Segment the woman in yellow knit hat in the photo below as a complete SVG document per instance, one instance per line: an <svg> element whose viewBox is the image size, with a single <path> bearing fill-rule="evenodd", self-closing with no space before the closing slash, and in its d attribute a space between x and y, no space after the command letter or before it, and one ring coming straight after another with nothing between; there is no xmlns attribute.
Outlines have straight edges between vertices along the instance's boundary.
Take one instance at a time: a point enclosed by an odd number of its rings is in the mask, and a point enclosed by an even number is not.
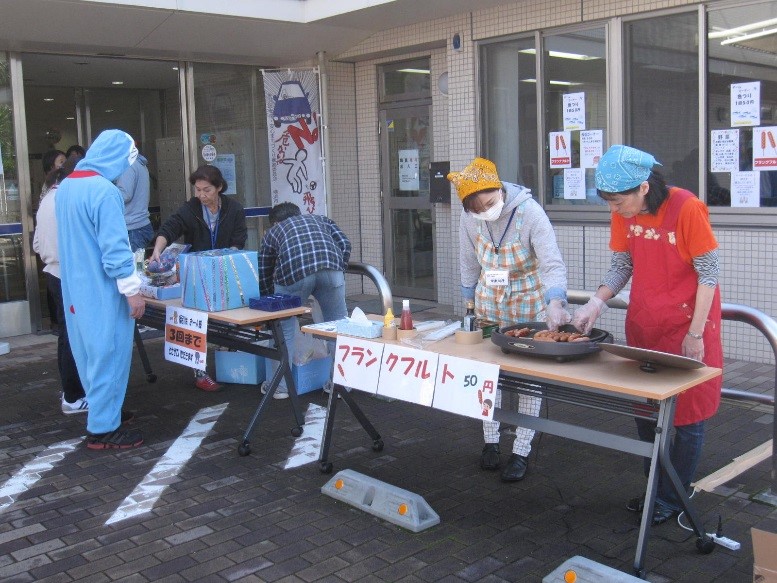
<svg viewBox="0 0 777 583"><path fill-rule="evenodd" d="M546 320L549 328L554 329L572 319L566 308L567 273L553 230L547 215L525 187L500 181L494 162L477 157L460 172L450 172L447 177L454 185L463 205L460 221L460 263L462 296L465 301L474 299L476 313L479 317L498 322L501 327L527 321ZM520 481L525 476L534 430L518 427L510 458L501 475L504 482ZM480 461L481 468L494 471L501 466L499 443L499 422L487 421L483 423L485 444ZM541 398L521 395L519 399L519 412L538 416ZM497 391L495 406L501 405L501 391Z"/></svg>

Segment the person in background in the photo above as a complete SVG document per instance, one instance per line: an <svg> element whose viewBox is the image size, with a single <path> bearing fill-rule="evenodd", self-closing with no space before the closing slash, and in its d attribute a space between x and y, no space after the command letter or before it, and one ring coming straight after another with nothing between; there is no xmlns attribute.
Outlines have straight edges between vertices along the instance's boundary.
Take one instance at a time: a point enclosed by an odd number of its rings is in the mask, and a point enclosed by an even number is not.
<svg viewBox="0 0 777 583"><path fill-rule="evenodd" d="M142 432L123 427L130 415L123 415L122 408L125 397L131 360L135 319L142 317L146 304L139 292L141 281L136 272L134 259L126 234L121 194L112 182L133 163L138 154L131 136L119 130L105 130L98 136L76 168L58 187L55 205L63 300L69 340L88 402L86 447L90 449L121 449L139 447L143 442Z"/></svg>
<svg viewBox="0 0 777 583"><path fill-rule="evenodd" d="M42 157L42 165L44 176L44 183L41 190L40 201L42 202L50 187L46 185L46 179L53 170L61 168L65 163L67 159L65 153L55 148L44 153ZM52 294L51 290L47 288L47 301L51 330L55 335L59 335L61 327L64 327L64 322L57 317L57 300Z"/></svg>
<svg viewBox="0 0 777 583"><path fill-rule="evenodd" d="M67 155L60 150L52 149L44 153L42 157L42 165L45 176L48 176L49 172L54 169L58 169L62 167L67 159Z"/></svg>
<svg viewBox="0 0 777 583"><path fill-rule="evenodd" d="M221 172L216 166L202 165L190 175L189 180L194 189L194 196L169 217L160 228L155 239L154 248L149 260L159 261L161 253L168 245L183 236L185 244L191 244L190 252L195 252L221 248L243 249L247 238L247 230L244 210L241 204L233 198L223 194L228 185ZM221 387L212 378L203 371L195 370L195 387L205 391L217 391Z"/></svg>
<svg viewBox="0 0 777 583"><path fill-rule="evenodd" d="M338 320L347 317L344 273L347 267L351 251L350 240L334 221L322 215L302 214L298 206L290 201L273 206L268 216L270 227L263 237L259 253L258 268L260 295L264 296L276 293L298 296L304 301L312 295L319 303L324 321ZM295 317L284 319L281 323L290 365L294 362L296 336L298 332L298 323ZM277 399L288 398L288 388L283 378L273 396ZM262 393L267 388L263 384Z"/></svg>
<svg viewBox="0 0 777 583"><path fill-rule="evenodd" d="M139 153L137 160L117 179L116 184L122 195L125 204L124 213L131 248L133 252L139 249L144 249L152 240L154 233L149 217L150 181L147 159Z"/></svg>
<svg viewBox="0 0 777 583"><path fill-rule="evenodd" d="M722 367L721 320L718 245L712 230L706 205L692 193L679 187L667 187L662 175L652 168L658 163L651 154L623 145L613 145L601 158L596 171L596 184L599 196L607 202L611 211L611 267L590 301L575 312L573 324L587 333L606 307L606 302L632 281L625 325L627 345L666 352L697 359L712 367ZM701 455L706 421L716 413L720 402L722 377L717 377L678 395L674 419L675 433L670 442L670 459L685 489L689 488ZM679 513L681 506L666 475L662 470L659 480L657 499L652 518L653 524L660 524ZM654 442L656 423L637 417L636 422L640 440ZM628 501L627 510L643 512L644 496ZM650 465L647 459L644 465L646 476Z"/></svg>
<svg viewBox="0 0 777 583"><path fill-rule="evenodd" d="M474 299L476 315L480 318L498 322L501 327L541 319L553 330L569 322L571 315L566 311L567 273L550 220L526 187L500 181L494 162L481 158L476 158L460 172L450 172L447 177L454 185L463 207L460 219L460 267L462 296L465 302ZM510 458L501 475L502 482L521 481L525 477L534 430L518 427ZM484 421L484 446L480 460L481 469L495 471L501 466L499 442L499 422ZM519 399L519 412L539 416L541 398L521 395ZM501 406L502 393L497 389L493 407Z"/></svg>
<svg viewBox="0 0 777 583"><path fill-rule="evenodd" d="M66 152L66 156L68 160L72 160L74 166L82 159L85 157L86 152L84 148L77 144L73 144L75 145L70 146Z"/></svg>
<svg viewBox="0 0 777 583"><path fill-rule="evenodd" d="M46 196L42 199L36 215L36 225L33 242L33 249L40 257L44 264L43 270L47 280L47 288L51 297L55 303L57 321L62 323L57 344L57 361L60 380L62 384L61 407L63 414L68 415L88 412L88 404L69 342L65 320L60 274L60 267L57 240L57 227L55 211L55 198L59 183L71 173L75 164L70 160L61 168L52 170L47 177L44 186L47 190Z"/></svg>

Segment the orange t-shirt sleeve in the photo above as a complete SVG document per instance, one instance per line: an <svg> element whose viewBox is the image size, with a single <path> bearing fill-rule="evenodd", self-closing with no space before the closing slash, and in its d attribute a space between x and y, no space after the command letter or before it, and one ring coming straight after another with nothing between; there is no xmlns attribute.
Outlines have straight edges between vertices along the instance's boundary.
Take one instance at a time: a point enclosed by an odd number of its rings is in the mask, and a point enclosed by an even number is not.
<svg viewBox="0 0 777 583"><path fill-rule="evenodd" d="M611 213L611 225L610 248L613 252L627 252L629 249L627 236L628 228L623 218L618 213Z"/></svg>
<svg viewBox="0 0 777 583"><path fill-rule="evenodd" d="M690 263L693 258L717 249L718 245L709 220L709 211L706 205L695 197L687 200L683 205L679 213L676 231L676 238L678 250L683 258Z"/></svg>

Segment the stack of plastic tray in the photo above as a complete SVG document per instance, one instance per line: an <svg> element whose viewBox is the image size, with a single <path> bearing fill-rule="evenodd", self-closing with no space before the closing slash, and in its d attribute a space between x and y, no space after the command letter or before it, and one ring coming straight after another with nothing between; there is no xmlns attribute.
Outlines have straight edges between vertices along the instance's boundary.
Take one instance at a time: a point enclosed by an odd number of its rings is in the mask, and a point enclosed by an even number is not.
<svg viewBox="0 0 777 583"><path fill-rule="evenodd" d="M300 297L286 294L273 294L275 295L264 296L249 299L249 308L271 312L300 307L302 302Z"/></svg>

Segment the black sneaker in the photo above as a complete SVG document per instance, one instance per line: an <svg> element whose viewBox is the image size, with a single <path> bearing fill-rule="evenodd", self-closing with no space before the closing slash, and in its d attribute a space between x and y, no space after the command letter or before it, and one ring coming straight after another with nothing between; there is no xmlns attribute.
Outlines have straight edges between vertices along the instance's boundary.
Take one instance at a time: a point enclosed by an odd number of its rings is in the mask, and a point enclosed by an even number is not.
<svg viewBox="0 0 777 583"><path fill-rule="evenodd" d="M123 449L136 448L143 444L143 440L142 433L138 430L128 430L120 428L111 432L102 434L88 434L86 441L86 448L97 450L114 449Z"/></svg>

